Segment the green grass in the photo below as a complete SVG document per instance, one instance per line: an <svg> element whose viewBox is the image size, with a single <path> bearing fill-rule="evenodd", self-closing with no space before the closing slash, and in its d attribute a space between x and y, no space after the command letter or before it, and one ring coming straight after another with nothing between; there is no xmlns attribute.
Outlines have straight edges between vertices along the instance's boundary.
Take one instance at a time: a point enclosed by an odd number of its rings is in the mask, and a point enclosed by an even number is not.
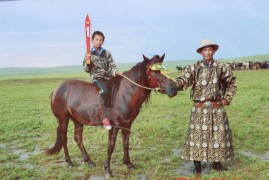
<svg viewBox="0 0 269 180"><path fill-rule="evenodd" d="M98 165L94 168L89 168L84 162L81 154L73 138L73 123L69 123L68 136L68 144L70 155L76 167L69 169L64 161L63 149L57 156L45 156L43 151L55 143L57 122L50 110L50 94L64 79L73 78L88 80L87 74L71 67L70 71L55 69L55 73L45 73L38 76L37 72L21 75L5 75L0 82L0 179L86 179L92 176L104 176L103 165L106 157L107 141L107 133L102 127L84 127L84 144L93 161ZM188 161L182 160L178 152L182 148L187 131L192 103L189 97L189 88L188 90L171 99L164 95L153 93L149 105L143 108L133 125L130 141L130 154L132 162L136 165L137 171L129 172L123 162L123 155L121 137L119 132L117 144L111 160L111 169L116 175L115 179L140 179L144 176L148 179L174 179L182 176L174 171ZM232 130L236 156L235 160L224 163L232 169L228 172L218 173L214 171L202 176L205 179L218 178L265 179L269 179L269 161L243 155L241 151L253 152L258 157L269 151L269 70L250 71L246 70L233 72L237 77L238 90L231 105L226 108ZM172 71L174 77L179 73Z"/></svg>

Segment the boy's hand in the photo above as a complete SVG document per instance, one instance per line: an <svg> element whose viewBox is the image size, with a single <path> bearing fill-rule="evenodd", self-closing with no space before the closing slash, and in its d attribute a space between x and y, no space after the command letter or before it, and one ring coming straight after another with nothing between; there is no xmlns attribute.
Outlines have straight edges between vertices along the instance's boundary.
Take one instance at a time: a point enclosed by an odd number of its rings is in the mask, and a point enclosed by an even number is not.
<svg viewBox="0 0 269 180"><path fill-rule="evenodd" d="M115 75L120 75L121 77L122 73L117 70L115 73L117 74Z"/></svg>
<svg viewBox="0 0 269 180"><path fill-rule="evenodd" d="M84 58L86 59L84 60L90 59L91 55L90 54L86 54Z"/></svg>
<svg viewBox="0 0 269 180"><path fill-rule="evenodd" d="M112 72L112 76L115 77L117 75L123 75L117 70L116 70Z"/></svg>
<svg viewBox="0 0 269 180"><path fill-rule="evenodd" d="M91 63L91 55L90 54L86 54L84 58L87 65L90 65Z"/></svg>

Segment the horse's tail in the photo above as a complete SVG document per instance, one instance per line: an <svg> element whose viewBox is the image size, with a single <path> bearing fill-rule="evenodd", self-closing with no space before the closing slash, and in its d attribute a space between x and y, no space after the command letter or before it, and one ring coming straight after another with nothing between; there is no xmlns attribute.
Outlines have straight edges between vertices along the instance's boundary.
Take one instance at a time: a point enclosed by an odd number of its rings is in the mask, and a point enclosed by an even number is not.
<svg viewBox="0 0 269 180"><path fill-rule="evenodd" d="M50 155L57 154L59 153L61 149L63 144L62 142L60 128L59 126L57 129L57 134L56 141L54 146L46 150L46 155Z"/></svg>
<svg viewBox="0 0 269 180"><path fill-rule="evenodd" d="M61 135L61 130L59 125L57 129L57 134L56 141L54 146L46 150L46 155L50 155L57 154L59 153L63 145ZM52 97L54 92L52 92L50 97L51 99L51 109L53 112L53 114L55 115L56 119L57 117L55 113L52 101Z"/></svg>

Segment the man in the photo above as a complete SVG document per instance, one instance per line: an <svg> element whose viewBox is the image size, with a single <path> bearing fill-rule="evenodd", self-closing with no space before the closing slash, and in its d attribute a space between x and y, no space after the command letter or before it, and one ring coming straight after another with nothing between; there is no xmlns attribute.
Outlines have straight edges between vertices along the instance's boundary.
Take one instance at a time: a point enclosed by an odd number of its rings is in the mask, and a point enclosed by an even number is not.
<svg viewBox="0 0 269 180"><path fill-rule="evenodd" d="M190 122L188 131L181 158L194 161L194 169L195 173L199 174L202 172L201 161L205 161L212 162L213 169L219 171L228 170L222 166L221 161L225 161L233 159L234 155L231 131L226 113L223 106L230 104L234 95L235 95L237 89L235 80L236 80L231 71L231 67L218 61L214 60L213 55L217 51L219 46L213 43L209 40L203 40L200 47L196 51L203 56L203 60L189 66L182 72L182 76L177 78L178 86L179 90L182 91L187 89L187 87L192 86L191 93L191 98L194 102L191 112Z"/></svg>

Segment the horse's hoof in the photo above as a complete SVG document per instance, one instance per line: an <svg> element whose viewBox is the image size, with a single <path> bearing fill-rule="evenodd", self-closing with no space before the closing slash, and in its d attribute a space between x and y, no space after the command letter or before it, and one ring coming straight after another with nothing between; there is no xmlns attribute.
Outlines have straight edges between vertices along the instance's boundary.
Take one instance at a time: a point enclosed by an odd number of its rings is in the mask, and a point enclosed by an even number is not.
<svg viewBox="0 0 269 180"><path fill-rule="evenodd" d="M112 178L113 177L111 173L106 173L105 176L106 180L108 178Z"/></svg>
<svg viewBox="0 0 269 180"><path fill-rule="evenodd" d="M86 163L90 166L88 167L96 167L96 163L92 162L93 161L89 161Z"/></svg>
<svg viewBox="0 0 269 180"><path fill-rule="evenodd" d="M71 168L75 167L74 166L73 163L68 163L68 167Z"/></svg>
<svg viewBox="0 0 269 180"><path fill-rule="evenodd" d="M135 166L132 164L128 165L127 164L127 168L131 171L134 171L135 170Z"/></svg>
<svg viewBox="0 0 269 180"><path fill-rule="evenodd" d="M134 166L127 169L131 170L129 171L135 171L135 167Z"/></svg>

